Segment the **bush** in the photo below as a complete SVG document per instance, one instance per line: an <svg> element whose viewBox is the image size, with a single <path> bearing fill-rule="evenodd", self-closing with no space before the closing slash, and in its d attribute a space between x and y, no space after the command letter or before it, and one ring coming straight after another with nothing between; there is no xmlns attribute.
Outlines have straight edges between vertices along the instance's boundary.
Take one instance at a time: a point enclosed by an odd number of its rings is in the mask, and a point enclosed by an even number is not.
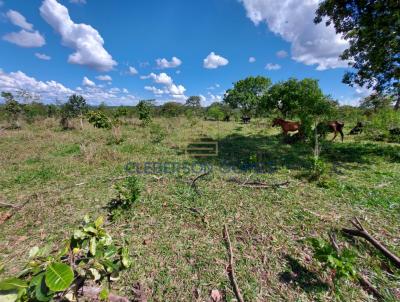
<svg viewBox="0 0 400 302"><path fill-rule="evenodd" d="M88 122L94 126L95 128L106 129L110 129L112 128L112 124L108 117L102 112L100 111L91 111L87 113Z"/></svg>
<svg viewBox="0 0 400 302"><path fill-rule="evenodd" d="M111 219L114 220L123 215L127 210L131 209L134 204L139 200L141 192L141 184L139 180L136 176L133 175L128 177L121 183L115 185L115 189L117 194L117 198L113 199L108 206L108 211L109 209Z"/></svg>
<svg viewBox="0 0 400 302"><path fill-rule="evenodd" d="M167 135L167 134L164 128L163 128L158 124L152 123L150 127L150 129L151 141L154 143L160 143L164 140Z"/></svg>
<svg viewBox="0 0 400 302"><path fill-rule="evenodd" d="M364 132L366 137L371 140L380 141L391 141L398 142L399 138L395 135L391 135L389 131L391 129L400 127L400 111L395 111L391 109L382 109L377 112L369 117L369 121L366 124Z"/></svg>

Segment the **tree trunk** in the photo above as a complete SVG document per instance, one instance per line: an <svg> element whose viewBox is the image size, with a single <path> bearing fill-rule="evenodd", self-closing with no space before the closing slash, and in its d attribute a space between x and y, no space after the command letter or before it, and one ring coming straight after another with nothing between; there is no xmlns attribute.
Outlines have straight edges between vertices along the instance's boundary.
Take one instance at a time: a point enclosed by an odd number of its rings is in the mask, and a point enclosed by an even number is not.
<svg viewBox="0 0 400 302"><path fill-rule="evenodd" d="M80 122L81 130L83 130L83 120L82 115L80 118Z"/></svg>

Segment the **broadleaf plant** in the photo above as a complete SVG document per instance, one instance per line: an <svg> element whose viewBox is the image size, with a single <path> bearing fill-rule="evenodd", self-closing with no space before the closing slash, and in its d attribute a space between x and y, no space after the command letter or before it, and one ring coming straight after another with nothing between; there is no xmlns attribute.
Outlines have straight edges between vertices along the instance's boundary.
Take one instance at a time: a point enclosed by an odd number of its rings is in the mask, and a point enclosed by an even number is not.
<svg viewBox="0 0 400 302"><path fill-rule="evenodd" d="M29 260L24 269L16 276L0 281L0 301L8 301L13 302L18 301L47 301L61 299L74 293L87 282L100 284L109 283L112 278L118 277L119 272L129 267L131 263L127 247L114 244L113 240L103 227L104 218L100 217L93 221L86 215L83 224L76 230L59 252L54 255L49 253L50 249L46 246L42 248L34 247L29 251Z"/></svg>

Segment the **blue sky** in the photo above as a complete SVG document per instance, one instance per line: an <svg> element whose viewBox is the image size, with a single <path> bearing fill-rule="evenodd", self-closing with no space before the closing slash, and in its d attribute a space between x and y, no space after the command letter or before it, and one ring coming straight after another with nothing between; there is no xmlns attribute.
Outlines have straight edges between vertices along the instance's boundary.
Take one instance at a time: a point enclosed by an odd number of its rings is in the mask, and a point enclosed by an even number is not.
<svg viewBox="0 0 400 302"><path fill-rule="evenodd" d="M39 95L45 102L64 101L70 93L81 93L93 104L104 102L115 105L122 104L136 104L140 99L155 98L160 103L167 101L184 102L189 95L201 95L205 105L222 99L223 93L236 81L250 75L261 75L269 77L275 82L292 77L302 78L309 77L318 79L324 92L330 94L344 104L356 104L358 99L366 94L366 90L352 88L340 83L347 63L339 60L338 56L346 46L346 42L336 35L333 29L320 25L316 26L311 22L318 0L283 0L278 2L271 0L205 0L199 1L163 0L130 1L116 0L0 0L0 90L27 89Z"/></svg>

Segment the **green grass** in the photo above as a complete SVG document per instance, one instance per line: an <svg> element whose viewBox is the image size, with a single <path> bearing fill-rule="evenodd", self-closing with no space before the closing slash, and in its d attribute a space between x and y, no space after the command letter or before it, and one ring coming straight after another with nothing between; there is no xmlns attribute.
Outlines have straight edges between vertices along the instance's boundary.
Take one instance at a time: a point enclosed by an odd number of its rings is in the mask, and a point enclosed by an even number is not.
<svg viewBox="0 0 400 302"><path fill-rule="evenodd" d="M235 298L226 271L227 253L222 234L223 225L228 224L234 251L237 279L246 301L337 301L326 274L312 257L311 247L304 240L309 237L326 237L331 228L350 227L348 220L354 216L360 217L368 229L395 253L400 254L400 246L398 241L400 205L400 145L346 137L344 142L323 142L321 156L331 169L320 181L309 182L307 178L312 150L308 144L284 145L278 130L270 127L269 121L256 120L249 125L200 121L194 123L183 118L155 120L166 133L164 140L155 144L150 129L141 127L138 121L130 120L122 127L123 143L109 145L111 132L85 125L85 130L60 131L56 121L49 120L24 126L21 131L5 131L0 136L0 199L5 202L19 204L29 199L29 203L7 221L0 225L0 260L4 267L3 277L19 272L32 246L50 244L56 248L87 212L93 216L108 215L105 207L115 196L112 179L125 175L124 168L128 162L170 162L205 163L214 166L213 173L198 180L199 195L190 188L190 181L197 173L172 173L160 175L138 175L144 186L142 196L125 217L117 220L108 230L117 238L126 238L135 264L113 286L119 293L132 297L132 283L141 282L146 289L149 301L196 301L195 292L199 294L198 302L207 300L212 289L219 289L227 302ZM400 272L386 261L383 256L362 240L352 240L339 236L340 243L357 251L358 267L386 297L387 301L394 301L400 287ZM184 153L189 142L211 137L219 142L220 153L217 158L191 158ZM234 176L243 179L256 179L271 183L290 181L288 188L264 189L259 190L242 187L226 180ZM345 282L339 288L346 301L374 301L357 283ZM261 173L237 170L248 161L266 162L274 173ZM235 168L232 172L224 169L227 164Z"/></svg>

